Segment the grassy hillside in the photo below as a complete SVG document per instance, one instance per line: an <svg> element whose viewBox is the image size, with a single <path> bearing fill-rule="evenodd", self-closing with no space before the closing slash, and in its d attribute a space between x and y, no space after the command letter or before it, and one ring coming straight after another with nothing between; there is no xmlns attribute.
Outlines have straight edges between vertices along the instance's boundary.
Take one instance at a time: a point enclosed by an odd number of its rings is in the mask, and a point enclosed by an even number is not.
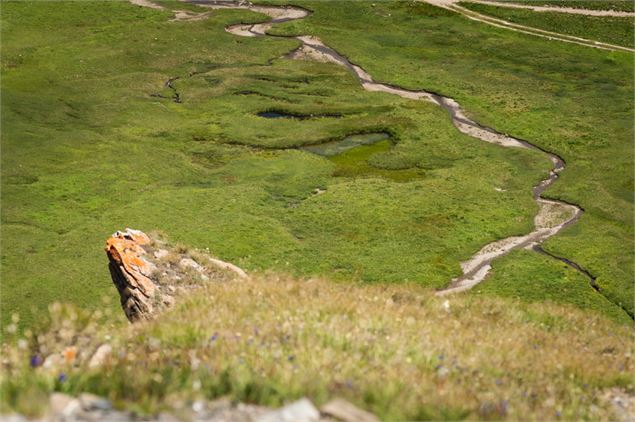
<svg viewBox="0 0 635 422"><path fill-rule="evenodd" d="M586 210L579 222L545 243L546 249L559 256L565 256L580 264L598 278L597 282L608 299L633 312L633 147L633 57L631 53L612 52L551 41L474 22L452 12L418 2L316 2L299 0L293 2L309 8L315 12L305 20L286 23L271 29L276 34L313 34L368 71L376 79L412 89L425 88L457 99L478 122L532 142L563 157L568 165L558 182L544 194L548 196L579 204Z"/></svg>
<svg viewBox="0 0 635 422"><path fill-rule="evenodd" d="M461 6L479 13L530 27L588 39L633 48L635 31L634 26L634 21L632 17L606 17L575 15L565 13L549 12L542 12L538 13L531 10L526 10L491 6L468 2L460 2Z"/></svg>
<svg viewBox="0 0 635 422"><path fill-rule="evenodd" d="M334 278L394 282L409 281L440 288L460 272L459 263L493 239L529 232L536 209L529 190L549 169L549 162L540 154L488 145L457 133L444 112L433 105L399 99L386 94L364 92L350 75L333 65L276 59L298 45L292 40L239 38L223 32L224 25L236 21L263 18L249 12L216 11L208 21L170 23L171 14L137 7L124 2L3 3L2 102L2 308L5 323L12 312L20 311L24 327L32 324L51 302L58 300L89 306L98 306L100 296L114 294L102 249L105 238L115 230L128 226L148 231L162 229L171 239L204 249L251 270L272 268L302 275L327 274ZM329 158L297 149L302 146L339 139L359 132L388 132L391 140ZM256 114L271 109L310 117L301 119L266 119ZM173 102L174 91L164 85L168 79L178 77L172 84L182 102ZM313 195L316 188L327 189L323 194Z"/></svg>
<svg viewBox="0 0 635 422"><path fill-rule="evenodd" d="M123 312L82 311L72 307L51 306L51 322L32 331L8 337L3 349L1 395L5 411L11 409L33 415L42 411L49 391L61 391L74 395L88 391L108 398L119 407L135 409L142 414L178 409L193 400L227 395L237 400L274 406L306 395L319 404L339 395L387 420L439 420L465 418L491 420L617 420L607 396L632 389L633 347L628 326L570 307L461 295L442 300L415 285L337 283L331 280L299 280L270 274L238 282L210 283L153 322L130 325L122 321ZM113 350L98 368L87 366L97 346L109 343ZM65 353L59 364L38 366L47 356Z"/></svg>
<svg viewBox="0 0 635 422"><path fill-rule="evenodd" d="M249 270L273 268L300 275L320 274L343 280L410 282L438 288L460 273L459 263L491 240L530 231L537 208L528 189L543 177L550 165L540 153L499 148L459 134L439 107L363 91L350 75L333 65L280 59L298 43L285 39L235 37L222 30L227 23L265 18L246 11L217 11L207 21L170 22L172 14L117 2L5 2L2 17L2 233L3 321L19 309L23 326L30 326L55 299L95 307L102 295L114 295L101 247L108 234L127 225L148 231L160 228L171 238L212 252ZM546 244L549 250L577 261L597 277L605 297L632 313L632 105L631 56L561 45L479 25L428 5L413 3L305 2L316 13L277 31L317 34L380 79L413 88L425 87L457 98L479 121L529 140L562 155L569 162L566 172L548 194L580 204L587 210L580 222ZM555 263L522 252L517 264L494 276L485 292L509 295L509 280L522 280L528 267L541 286L552 286L545 296L611 315L616 311L581 278L571 292L561 293L551 281L572 279L554 270ZM343 139L359 133L388 133L391 139L328 157L313 154L301 147ZM271 110L302 117L269 119L257 115ZM520 297L537 301L540 292Z"/></svg>

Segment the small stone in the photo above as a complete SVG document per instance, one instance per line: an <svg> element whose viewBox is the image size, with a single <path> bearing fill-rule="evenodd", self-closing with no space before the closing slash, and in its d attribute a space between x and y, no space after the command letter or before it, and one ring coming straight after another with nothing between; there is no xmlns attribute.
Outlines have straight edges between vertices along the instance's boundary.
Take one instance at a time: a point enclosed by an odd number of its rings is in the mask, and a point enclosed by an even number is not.
<svg viewBox="0 0 635 422"><path fill-rule="evenodd" d="M200 266L197 262L190 258L184 258L179 262L179 266L183 268L191 268L199 270Z"/></svg>
<svg viewBox="0 0 635 422"><path fill-rule="evenodd" d="M111 409L112 407L111 403L107 400L101 397L88 393L82 393L79 397L79 401L83 410L88 411L92 411L97 410L106 411Z"/></svg>
<svg viewBox="0 0 635 422"><path fill-rule="evenodd" d="M158 417L157 422L179 422L180 420L174 416L168 413L160 413Z"/></svg>
<svg viewBox="0 0 635 422"><path fill-rule="evenodd" d="M306 397L281 408L264 414L256 419L257 422L308 422L319 421L320 415L318 411L311 402Z"/></svg>
<svg viewBox="0 0 635 422"><path fill-rule="evenodd" d="M61 393L52 393L49 399L49 410L54 419L67 418L71 417L74 414L80 409L80 404L78 400L68 395Z"/></svg>
<svg viewBox="0 0 635 422"><path fill-rule="evenodd" d="M323 405L320 410L325 415L346 422L379 422L379 419L374 415L361 409L342 399L336 398Z"/></svg>
<svg viewBox="0 0 635 422"><path fill-rule="evenodd" d="M445 300L442 305L443 309L447 312L450 312L451 309L449 300Z"/></svg>
<svg viewBox="0 0 635 422"><path fill-rule="evenodd" d="M24 416L16 414L13 414L9 415L3 415L0 419L4 422L26 422L28 421Z"/></svg>
<svg viewBox="0 0 635 422"><path fill-rule="evenodd" d="M449 369L443 366L440 366L437 370L437 375L441 378L445 378L450 373Z"/></svg>
<svg viewBox="0 0 635 422"><path fill-rule="evenodd" d="M204 402L200 400L196 400L192 405L192 409L197 413L202 413L205 409L206 407Z"/></svg>
<svg viewBox="0 0 635 422"><path fill-rule="evenodd" d="M45 359L43 364L43 368L50 369L56 367L60 365L62 361L62 356L59 354L55 353L55 354L50 355Z"/></svg>
<svg viewBox="0 0 635 422"><path fill-rule="evenodd" d="M169 255L169 253L167 250L163 249L159 249L153 253L154 257L158 259L161 259Z"/></svg>
<svg viewBox="0 0 635 422"><path fill-rule="evenodd" d="M231 408L233 406L229 397L222 397L217 399L216 399L208 403L208 407L210 411L226 410Z"/></svg>
<svg viewBox="0 0 635 422"><path fill-rule="evenodd" d="M174 297L171 296L166 294L167 295L163 295L162 299L163 303L166 307L170 307L174 305L175 304L175 300Z"/></svg>
<svg viewBox="0 0 635 422"><path fill-rule="evenodd" d="M112 347L108 344L103 344L99 346L89 362L89 368L95 368L101 366L112 351Z"/></svg>

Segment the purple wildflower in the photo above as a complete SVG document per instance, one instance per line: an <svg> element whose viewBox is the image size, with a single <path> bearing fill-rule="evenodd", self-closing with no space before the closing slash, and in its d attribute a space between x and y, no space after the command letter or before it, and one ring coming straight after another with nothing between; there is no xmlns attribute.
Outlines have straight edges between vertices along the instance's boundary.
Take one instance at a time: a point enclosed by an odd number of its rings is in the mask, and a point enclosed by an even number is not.
<svg viewBox="0 0 635 422"><path fill-rule="evenodd" d="M39 355L32 355L30 359L30 366L34 368L42 365L43 361L42 357Z"/></svg>

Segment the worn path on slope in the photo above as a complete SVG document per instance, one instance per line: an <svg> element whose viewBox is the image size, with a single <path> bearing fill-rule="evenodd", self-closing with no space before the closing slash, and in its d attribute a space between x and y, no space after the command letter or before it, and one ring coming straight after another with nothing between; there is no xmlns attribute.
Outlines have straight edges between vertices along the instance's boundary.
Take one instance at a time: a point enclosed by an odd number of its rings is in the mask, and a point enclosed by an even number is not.
<svg viewBox="0 0 635 422"><path fill-rule="evenodd" d="M612 51L616 51L635 52L635 49L583 38L540 29L514 23L501 19L485 15L468 9L458 5L460 0L419 0L460 14L471 20L487 24L492 26L530 35L536 36L553 41L558 41L580 45L588 47ZM498 6L500 3L471 1L472 2ZM581 9L571 9L575 11Z"/></svg>
<svg viewBox="0 0 635 422"><path fill-rule="evenodd" d="M588 9L556 6L546 6L523 4L485 0L466 0L472 3L477 3L499 7L519 9L526 9L538 12L553 12L602 17L635 17L635 12L631 12L611 10ZM457 2L461 0L450 0L448 1Z"/></svg>

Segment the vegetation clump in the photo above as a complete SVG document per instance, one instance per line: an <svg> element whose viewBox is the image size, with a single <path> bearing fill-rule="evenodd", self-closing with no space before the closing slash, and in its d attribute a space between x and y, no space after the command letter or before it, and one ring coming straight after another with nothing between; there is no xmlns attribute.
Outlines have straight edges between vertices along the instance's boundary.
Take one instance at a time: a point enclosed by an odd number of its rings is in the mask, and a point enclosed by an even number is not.
<svg viewBox="0 0 635 422"><path fill-rule="evenodd" d="M388 420L404 420L473 418L490 419L614 419L609 397L633 388L632 379L634 349L628 327L595 314L591 316L572 307L466 296L439 298L418 286L364 285L317 279L301 280L271 273L225 283L206 283L157 319L128 325L120 312L84 311L71 306L52 305L50 323L39 329L9 336L2 348L2 399L4 408L30 414L45 410L33 406L54 390L74 395L88 392L106 397L121 408L133 408L147 414L178 407L194 400L229 395L233 400L275 406L306 395L318 405L337 395ZM90 363L97 349L107 343L112 351L96 365Z"/></svg>

